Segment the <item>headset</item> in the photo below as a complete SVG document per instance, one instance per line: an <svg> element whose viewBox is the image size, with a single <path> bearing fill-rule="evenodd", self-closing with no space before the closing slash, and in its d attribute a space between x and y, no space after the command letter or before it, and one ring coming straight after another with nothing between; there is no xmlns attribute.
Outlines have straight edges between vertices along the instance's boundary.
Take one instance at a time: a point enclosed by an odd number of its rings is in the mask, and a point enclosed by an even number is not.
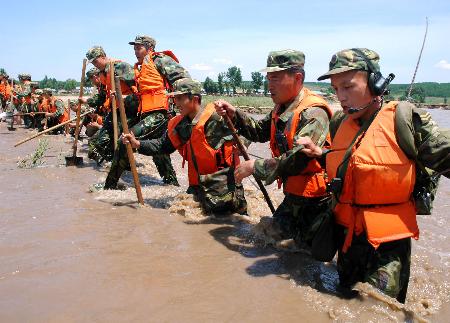
<svg viewBox="0 0 450 323"><path fill-rule="evenodd" d="M388 86L396 76L391 72L386 79L381 73L374 65L365 53L361 50L357 48L352 48L352 50L358 54L362 58L363 58L367 65L369 70L368 81L368 85L369 89L373 95L377 96L381 96L389 94Z"/></svg>
<svg viewBox="0 0 450 323"><path fill-rule="evenodd" d="M377 68L373 64L367 56L363 51L357 48L352 48L352 50L358 54L366 63L369 71L368 80L368 86L370 91L372 95L376 96L371 102L365 106L357 108L350 108L348 111L349 115L363 110L367 108L372 104L378 101L376 97L380 96L382 97L390 93L388 87L389 85L395 77L394 73L390 73L386 79ZM383 98L379 101L382 102Z"/></svg>

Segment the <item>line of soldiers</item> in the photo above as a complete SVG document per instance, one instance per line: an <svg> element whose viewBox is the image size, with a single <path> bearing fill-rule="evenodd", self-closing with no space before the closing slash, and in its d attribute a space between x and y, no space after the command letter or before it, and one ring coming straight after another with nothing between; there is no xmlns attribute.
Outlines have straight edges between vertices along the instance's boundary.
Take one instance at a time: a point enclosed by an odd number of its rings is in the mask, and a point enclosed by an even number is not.
<svg viewBox="0 0 450 323"><path fill-rule="evenodd" d="M156 41L148 36L137 36L132 45L138 62L133 67L125 62L107 57L103 48L96 46L87 51L86 57L95 67L87 75L98 88L98 95L81 102L104 112L103 124L89 142L89 156L99 162L104 160L113 161L103 188L115 189L124 170L129 168L125 145L130 144L138 153L152 156L160 175L167 184L178 185L169 155L178 151L188 165L189 193L199 200L205 209L216 214L230 212L247 213L242 180L252 175L269 185L276 181L286 197L271 217L261 218L274 240L292 239L303 249L324 249L327 237L317 235L328 222L335 254L338 249L337 268L342 289L349 290L357 282L367 282L401 302L405 302L410 271L411 251L411 238L419 239L419 231L416 219L420 198L429 198L430 190L418 185L422 170L439 172L446 177L450 177L450 131L439 128L427 112L405 102L383 102L390 80L380 73L378 53L365 48L355 48L338 51L331 59L328 72L318 79L329 79L344 110L334 113L326 100L303 85L305 76L305 54L296 50L270 51L265 68L274 109L259 121L222 99L203 107L201 84L191 78L171 51L155 51ZM117 149L114 145L111 111L110 61L114 63L115 75L119 78L131 134L122 134ZM241 136L252 142L268 142L273 158L241 161L225 119L225 115L231 119ZM172 104L177 106L180 114L173 116Z"/></svg>

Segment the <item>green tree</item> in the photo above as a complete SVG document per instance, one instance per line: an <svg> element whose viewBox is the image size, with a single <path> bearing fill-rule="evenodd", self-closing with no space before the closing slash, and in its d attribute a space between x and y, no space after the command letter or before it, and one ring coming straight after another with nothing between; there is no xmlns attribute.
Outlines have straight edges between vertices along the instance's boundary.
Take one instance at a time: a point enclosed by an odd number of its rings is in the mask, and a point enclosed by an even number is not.
<svg viewBox="0 0 450 323"><path fill-rule="evenodd" d="M71 91L76 89L77 85L78 85L76 80L72 79L67 79L64 83L64 84L63 88L67 91Z"/></svg>
<svg viewBox="0 0 450 323"><path fill-rule="evenodd" d="M263 87L264 79L264 75L259 72L252 72L251 74L252 82L252 86L255 91L256 92L261 89L262 85Z"/></svg>
<svg viewBox="0 0 450 323"><path fill-rule="evenodd" d="M223 72L218 74L218 90L220 94L223 94L224 92L224 86L225 72L224 74Z"/></svg>
<svg viewBox="0 0 450 323"><path fill-rule="evenodd" d="M242 76L240 68L236 67L237 66L233 66L229 68L228 69L226 75L228 81L230 85L233 90L233 93L236 94L236 89L241 86L242 80Z"/></svg>
<svg viewBox="0 0 450 323"><path fill-rule="evenodd" d="M267 77L268 76L264 77L264 85L263 83L264 89L264 95L267 95L268 93L268 81Z"/></svg>
<svg viewBox="0 0 450 323"><path fill-rule="evenodd" d="M217 93L218 89L217 85L211 78L207 77L206 76L205 82L204 80L203 87L204 89L207 94L212 94Z"/></svg>
<svg viewBox="0 0 450 323"><path fill-rule="evenodd" d="M423 88L420 86L414 86L411 92L411 101L413 102L420 103L424 103L425 101L426 96L424 88ZM408 88L400 98L400 100L405 100L409 99L408 97L407 99L408 92Z"/></svg>

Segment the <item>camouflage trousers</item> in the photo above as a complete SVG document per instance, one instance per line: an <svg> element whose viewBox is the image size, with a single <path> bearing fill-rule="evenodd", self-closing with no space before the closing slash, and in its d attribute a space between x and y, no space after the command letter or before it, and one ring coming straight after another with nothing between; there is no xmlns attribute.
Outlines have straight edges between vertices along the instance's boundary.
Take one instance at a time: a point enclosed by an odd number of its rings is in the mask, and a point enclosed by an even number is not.
<svg viewBox="0 0 450 323"><path fill-rule="evenodd" d="M270 235L276 240L294 239L297 245L303 248L310 248L315 233L321 222L321 214L329 209L331 201L329 196L314 198L309 198L299 197L288 194L276 210L272 218L272 226Z"/></svg>
<svg viewBox="0 0 450 323"><path fill-rule="evenodd" d="M168 120L166 111L160 111L151 112L141 116L141 120L134 125L129 129L135 135L138 140L153 139L160 138L167 129ZM129 163L125 145L119 142L119 146L115 155L114 156L111 167L105 182L105 189L112 189L116 188L118 182L124 170L130 169ZM169 155L157 155L152 157L159 173L165 184L179 185Z"/></svg>
<svg viewBox="0 0 450 323"><path fill-rule="evenodd" d="M368 242L364 233L359 236L353 236L352 243L346 253L338 252L337 268L341 287L350 288L357 282L366 282L372 285L387 295L397 299L401 303L405 302L410 274L411 243L411 239L409 238L383 243L375 250ZM339 237L340 244L341 246L345 238L346 229L338 225L340 233Z"/></svg>

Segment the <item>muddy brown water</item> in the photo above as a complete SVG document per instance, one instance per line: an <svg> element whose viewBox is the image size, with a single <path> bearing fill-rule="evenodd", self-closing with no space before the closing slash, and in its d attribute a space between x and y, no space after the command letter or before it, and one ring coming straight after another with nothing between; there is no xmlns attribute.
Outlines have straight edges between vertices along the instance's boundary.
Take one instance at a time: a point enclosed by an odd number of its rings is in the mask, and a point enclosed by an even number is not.
<svg viewBox="0 0 450 323"><path fill-rule="evenodd" d="M151 158L136 155L146 204L144 208L137 206L134 190L89 192L90 185L104 180L109 169L97 167L86 158L86 141L82 142L80 153L84 158L84 168L64 167L64 156L70 154L71 138L60 136L45 136L50 145L42 166L30 169L18 169L17 162L35 150L38 142L32 141L13 149L13 144L33 132L20 128L14 132L8 132L6 123L0 123L0 322L237 322L284 322L301 321L327 322L331 320L346 322L362 322L411 321L411 316L365 294L353 300L342 299L336 291L337 276L334 262L324 264L313 261L309 256L265 246L253 234L258 219L271 213L251 181L244 182L249 205L250 218L245 219L235 216L225 219L207 218L185 192L187 171L181 169L181 158L175 153L172 157L182 188L162 185ZM450 245L449 228L450 180L442 179L432 216L419 216L421 239L413 242L412 270L407 302L407 308L417 315L434 322L447 322L450 315ZM441 126L450 127L448 111L432 110L432 114ZM251 145L251 153L268 157L267 144ZM282 194L273 184L268 190L277 205L282 199ZM128 172L124 177L125 184L131 187L132 179Z"/></svg>

